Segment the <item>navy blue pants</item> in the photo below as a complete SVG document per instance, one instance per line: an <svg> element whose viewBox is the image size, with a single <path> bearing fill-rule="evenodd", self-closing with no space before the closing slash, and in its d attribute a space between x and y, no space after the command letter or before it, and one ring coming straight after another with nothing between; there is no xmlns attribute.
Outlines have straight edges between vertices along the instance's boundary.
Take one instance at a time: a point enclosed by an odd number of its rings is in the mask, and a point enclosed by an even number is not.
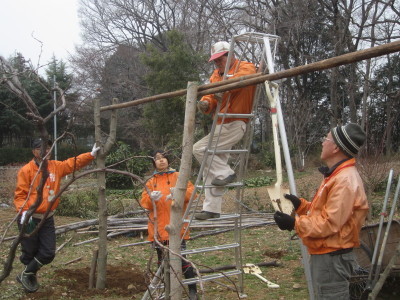
<svg viewBox="0 0 400 300"><path fill-rule="evenodd" d="M33 258L36 258L40 263L44 265L52 262L55 256L56 246L56 240L54 220L53 215L44 221L43 225L37 233L32 236L28 238L22 238L21 243L22 253L20 257L20 261L25 265L28 265ZM32 218L36 225L42 220L34 218ZM20 217L18 220L18 227L21 231Z"/></svg>
<svg viewBox="0 0 400 300"><path fill-rule="evenodd" d="M191 278L195 277L193 268L191 264L187 262L182 260L182 271L185 278ZM157 252L158 264L159 266L164 258L164 255L163 248L159 247L154 241L153 244ZM181 247L181 251L186 250L186 241L184 240L182 240ZM168 245L169 243L169 241L162 241L161 243L164 245ZM184 254L183 257L186 257Z"/></svg>

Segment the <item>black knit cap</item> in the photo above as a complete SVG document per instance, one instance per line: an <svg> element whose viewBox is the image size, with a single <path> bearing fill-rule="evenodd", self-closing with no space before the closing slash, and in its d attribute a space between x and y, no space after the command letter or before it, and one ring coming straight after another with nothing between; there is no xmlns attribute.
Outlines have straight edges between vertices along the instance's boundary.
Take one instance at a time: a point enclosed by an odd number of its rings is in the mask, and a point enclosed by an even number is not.
<svg viewBox="0 0 400 300"><path fill-rule="evenodd" d="M36 149L41 147L42 145L43 140L40 138L35 138L32 142L32 149ZM49 139L48 141L48 146L51 146L52 144L52 143Z"/></svg>
<svg viewBox="0 0 400 300"><path fill-rule="evenodd" d="M330 130L335 143L347 156L352 157L356 156L360 148L364 144L366 137L366 135L362 128L357 124L353 123L349 123L343 126L338 126Z"/></svg>

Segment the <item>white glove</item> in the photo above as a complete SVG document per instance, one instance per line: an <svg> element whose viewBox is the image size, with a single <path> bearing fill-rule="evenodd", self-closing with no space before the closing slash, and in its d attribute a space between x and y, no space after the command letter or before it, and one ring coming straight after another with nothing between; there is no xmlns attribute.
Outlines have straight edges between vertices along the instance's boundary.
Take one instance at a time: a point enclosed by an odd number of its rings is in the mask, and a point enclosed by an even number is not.
<svg viewBox="0 0 400 300"><path fill-rule="evenodd" d="M171 200L175 197L173 195L174 191L174 187L170 188L170 194L166 196L166 200Z"/></svg>
<svg viewBox="0 0 400 300"><path fill-rule="evenodd" d="M160 200L162 196L162 195L161 191L152 191L150 195L151 200L152 200L156 202Z"/></svg>
<svg viewBox="0 0 400 300"><path fill-rule="evenodd" d="M93 146L91 153L92 156L95 157L96 157L97 152L100 150L100 147L96 147L96 142Z"/></svg>
<svg viewBox="0 0 400 300"><path fill-rule="evenodd" d="M197 107L200 111L204 113L208 110L209 106L209 105L208 101L198 101L197 106Z"/></svg>

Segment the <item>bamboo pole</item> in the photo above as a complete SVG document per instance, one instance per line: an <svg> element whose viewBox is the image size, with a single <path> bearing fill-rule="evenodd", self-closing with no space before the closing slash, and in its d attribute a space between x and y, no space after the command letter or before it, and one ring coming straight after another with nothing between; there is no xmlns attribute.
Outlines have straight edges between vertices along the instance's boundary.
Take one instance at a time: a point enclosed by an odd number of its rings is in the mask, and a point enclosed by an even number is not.
<svg viewBox="0 0 400 300"><path fill-rule="evenodd" d="M202 85L198 87L198 96L223 92L233 89L261 83L265 81L272 81L292 77L306 73L318 71L352 63L392 53L400 51L400 40L397 41L370 48L349 53L301 66L296 67L271 74L264 74L258 73L248 77L244 76L236 79L231 79L215 84ZM149 102L186 95L187 91L186 89L176 91L130 101L123 103L100 107L100 111L104 111L129 107Z"/></svg>

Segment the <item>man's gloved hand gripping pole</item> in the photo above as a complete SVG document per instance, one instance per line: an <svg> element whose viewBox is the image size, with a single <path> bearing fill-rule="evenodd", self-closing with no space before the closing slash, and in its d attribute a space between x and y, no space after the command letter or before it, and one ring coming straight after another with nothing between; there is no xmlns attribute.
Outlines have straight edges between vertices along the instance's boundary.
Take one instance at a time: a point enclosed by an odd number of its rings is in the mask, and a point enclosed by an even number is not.
<svg viewBox="0 0 400 300"><path fill-rule="evenodd" d="M281 230L288 230L290 231L294 229L295 225L295 218L287 214L277 211L274 215L274 219L278 226ZM295 210L297 210L301 204L301 200L296 196L292 194L284 194L284 197L292 202L293 206L294 206Z"/></svg>
<svg viewBox="0 0 400 300"><path fill-rule="evenodd" d="M91 153L92 156L95 157L96 157L97 153L100 149L100 147L97 147L96 144L96 142L93 146Z"/></svg>

